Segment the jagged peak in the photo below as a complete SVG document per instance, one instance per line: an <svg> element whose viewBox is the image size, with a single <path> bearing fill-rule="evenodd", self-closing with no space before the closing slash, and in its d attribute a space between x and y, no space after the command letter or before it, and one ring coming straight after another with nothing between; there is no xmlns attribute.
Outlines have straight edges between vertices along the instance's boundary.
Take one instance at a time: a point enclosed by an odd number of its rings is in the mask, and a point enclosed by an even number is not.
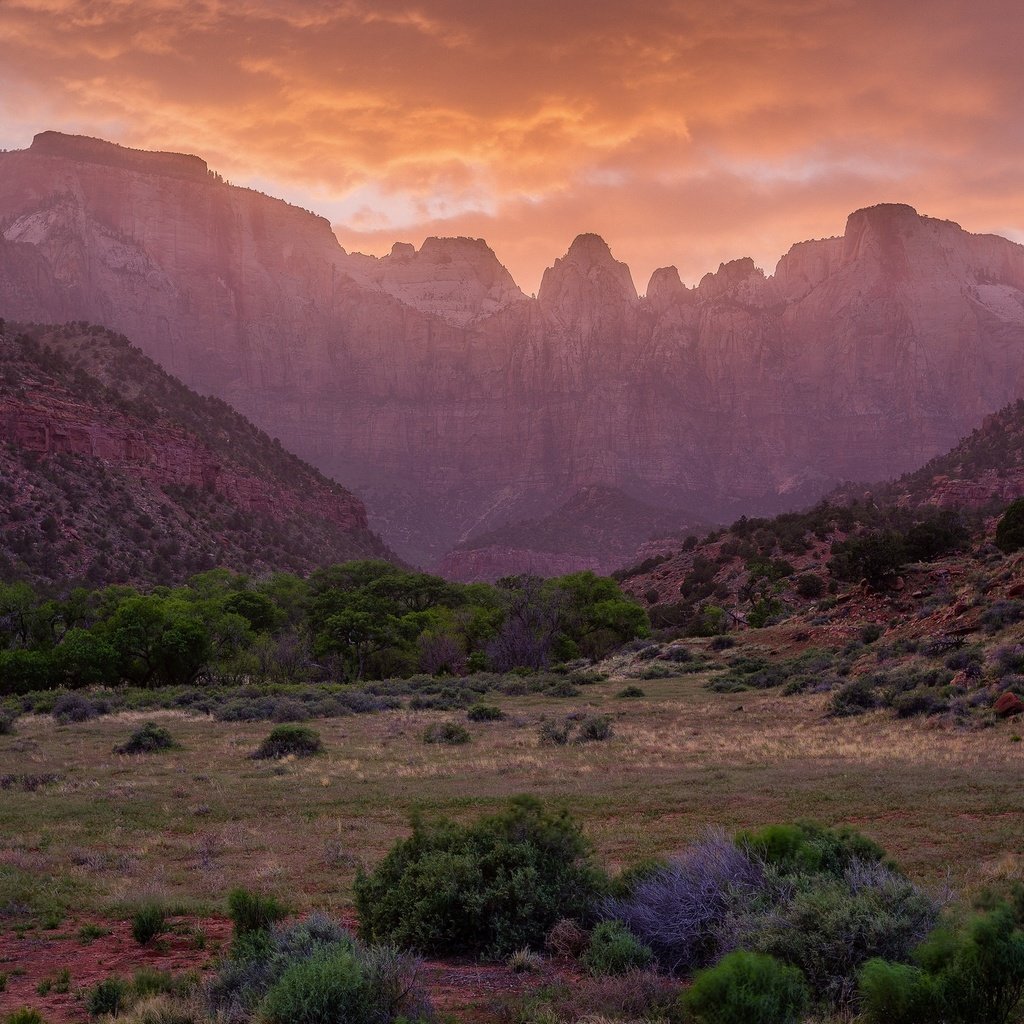
<svg viewBox="0 0 1024 1024"><path fill-rule="evenodd" d="M565 256L555 260L554 265L545 271L537 297L543 303L561 304L567 287L572 290L598 287L609 299L618 291L618 298L630 304L637 303L638 297L629 268L626 264L615 259L608 245L601 236L593 233L583 233L576 237ZM569 285L570 280L576 284Z"/></svg>

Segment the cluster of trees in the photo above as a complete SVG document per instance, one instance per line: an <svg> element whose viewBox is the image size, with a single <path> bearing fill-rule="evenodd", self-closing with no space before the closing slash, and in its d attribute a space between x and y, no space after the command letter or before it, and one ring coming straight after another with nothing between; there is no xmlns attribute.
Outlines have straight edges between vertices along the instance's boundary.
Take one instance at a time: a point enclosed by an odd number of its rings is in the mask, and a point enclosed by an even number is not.
<svg viewBox="0 0 1024 1024"><path fill-rule="evenodd" d="M280 572L258 581L220 569L199 574L178 588L157 587L146 594L125 586L74 590L60 598L41 595L26 583L0 584L0 695L40 689L122 683L146 687L190 683L203 679L222 682L318 680L344 682L426 673L460 675L476 670L538 669L580 657L598 658L624 642L648 634L647 614L611 580L586 571L551 580L520 576L489 584L454 584L424 573L406 571L383 561L363 560L320 569L306 579Z"/></svg>

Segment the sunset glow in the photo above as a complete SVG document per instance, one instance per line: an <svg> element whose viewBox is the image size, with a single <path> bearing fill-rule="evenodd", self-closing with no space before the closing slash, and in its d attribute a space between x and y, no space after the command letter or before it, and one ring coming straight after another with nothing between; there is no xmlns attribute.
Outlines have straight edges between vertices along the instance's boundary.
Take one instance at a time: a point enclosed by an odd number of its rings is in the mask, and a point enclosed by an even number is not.
<svg viewBox="0 0 1024 1024"><path fill-rule="evenodd" d="M641 292L653 268L674 263L689 283L723 260L749 254L769 269L793 239L839 233L850 210L879 201L901 201L974 230L1024 237L1024 198L1018 185L1023 152L1019 38L1001 28L1015 11L1009 0L983 4L815 0L679 2L644 7L608 2L482 4L474 0L303 2L280 0L8 0L0 6L0 147L23 148L42 127L94 135L133 146L198 153L232 181L274 193L328 216L346 248L382 254L397 239L419 243L429 234L484 236L527 291L536 290L541 273L581 230L598 231L631 266Z"/></svg>

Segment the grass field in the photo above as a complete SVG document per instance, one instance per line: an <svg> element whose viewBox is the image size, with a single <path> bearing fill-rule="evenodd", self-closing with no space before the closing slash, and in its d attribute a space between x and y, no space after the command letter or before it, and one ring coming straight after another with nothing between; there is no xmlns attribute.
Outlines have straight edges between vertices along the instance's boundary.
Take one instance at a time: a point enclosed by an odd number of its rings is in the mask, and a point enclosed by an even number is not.
<svg viewBox="0 0 1024 1024"><path fill-rule="evenodd" d="M457 747L424 744L421 735L430 722L465 718L461 713L395 711L315 721L327 753L306 760L256 761L247 757L272 726L221 722L172 712L127 713L64 726L43 715L21 718L13 735L0 737L2 829L0 836L0 900L9 926L30 920L52 925L63 913L121 917L141 900L156 897L180 912L217 913L229 888L241 884L276 891L298 909L347 907L357 864L373 865L406 829L413 809L463 818L497 808L511 794L532 793L576 815L608 868L679 849L708 825L735 828L801 818L854 825L880 842L920 882L974 888L996 874L1019 872L1024 859L1024 790L1019 784L1024 745L1013 740L1014 724L964 733L920 719L900 720L883 711L845 720L824 717L824 696L782 696L776 691L721 695L703 689L703 675L642 682L646 698L617 699L621 680L591 685L574 698L501 698L505 721L469 725L473 742ZM565 746L542 746L537 735L541 720L596 708L614 718L614 736L607 741ZM183 749L150 755L116 756L112 749L147 719L169 727Z"/></svg>

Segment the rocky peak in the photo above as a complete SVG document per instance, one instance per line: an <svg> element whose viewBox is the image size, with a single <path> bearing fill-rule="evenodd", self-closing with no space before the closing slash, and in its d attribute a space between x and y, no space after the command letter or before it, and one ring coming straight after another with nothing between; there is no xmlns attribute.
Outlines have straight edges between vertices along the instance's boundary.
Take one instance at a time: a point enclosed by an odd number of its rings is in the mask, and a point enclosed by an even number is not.
<svg viewBox="0 0 1024 1024"><path fill-rule="evenodd" d="M389 255L380 259L358 256L352 258L349 269L355 279L365 286L385 292L411 307L463 326L526 298L485 240L465 237L428 237L418 251L411 243L396 242Z"/></svg>
<svg viewBox="0 0 1024 1024"><path fill-rule="evenodd" d="M766 281L763 271L756 266L752 258L746 257L721 264L717 273L708 273L701 279L697 290L699 298L703 301L710 301L726 296L742 302L755 302L761 297Z"/></svg>
<svg viewBox="0 0 1024 1024"><path fill-rule="evenodd" d="M659 312L677 302L691 297L692 293L683 285L676 267L671 266L656 269L653 273L648 285L646 293L647 300Z"/></svg>
<svg viewBox="0 0 1024 1024"><path fill-rule="evenodd" d="M629 307L638 303L638 296L628 266L615 260L608 245L598 234L586 233L576 237L565 256L559 259L544 273L537 297L543 309L563 320L576 320L581 316L602 308L609 309Z"/></svg>

